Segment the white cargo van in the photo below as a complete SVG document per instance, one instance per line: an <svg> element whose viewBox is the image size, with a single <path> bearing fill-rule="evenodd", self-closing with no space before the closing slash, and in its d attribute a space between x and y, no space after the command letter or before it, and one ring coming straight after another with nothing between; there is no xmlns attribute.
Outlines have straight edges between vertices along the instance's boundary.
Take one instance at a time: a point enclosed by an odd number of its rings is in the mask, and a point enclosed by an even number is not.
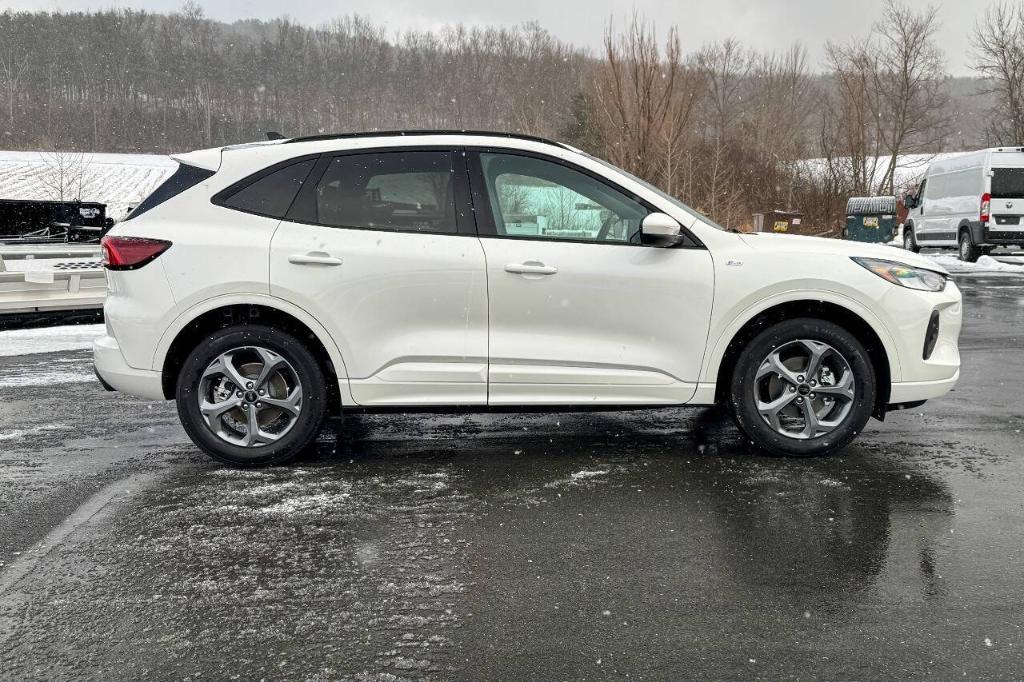
<svg viewBox="0 0 1024 682"><path fill-rule="evenodd" d="M958 248L961 260L973 262L980 256L1002 246L1024 247L1024 147L987 149L934 161L929 167L917 194L905 197L908 214L904 222L904 247L915 252L923 248Z"/></svg>

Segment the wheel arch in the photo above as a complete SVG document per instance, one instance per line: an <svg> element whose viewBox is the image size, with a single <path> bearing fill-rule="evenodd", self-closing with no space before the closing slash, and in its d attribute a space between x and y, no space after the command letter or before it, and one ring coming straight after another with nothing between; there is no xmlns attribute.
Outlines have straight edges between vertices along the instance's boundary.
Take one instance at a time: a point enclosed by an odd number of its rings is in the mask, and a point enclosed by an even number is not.
<svg viewBox="0 0 1024 682"><path fill-rule="evenodd" d="M243 300L226 297L198 305L178 317L162 338L154 358L154 367L160 369L164 396L173 400L179 371L187 355L203 337L219 329L244 323L259 323L285 330L300 339L315 356L332 388L328 409L340 409L341 404L351 404L351 396L348 390L348 377L343 359L336 345L323 327L302 311L270 297L262 297L257 300Z"/></svg>
<svg viewBox="0 0 1024 682"><path fill-rule="evenodd" d="M883 420L889 400L894 373L895 352L883 333L863 315L837 302L817 298L813 299L802 298L774 303L747 316L745 321L736 321L727 343L721 344L717 356L717 367L712 367L716 381L715 388L715 402L721 404L726 397L729 388L731 376L743 348L759 333L771 325L790 319L803 318L814 318L832 322L852 333L865 348L871 360L874 369L878 391L872 416Z"/></svg>

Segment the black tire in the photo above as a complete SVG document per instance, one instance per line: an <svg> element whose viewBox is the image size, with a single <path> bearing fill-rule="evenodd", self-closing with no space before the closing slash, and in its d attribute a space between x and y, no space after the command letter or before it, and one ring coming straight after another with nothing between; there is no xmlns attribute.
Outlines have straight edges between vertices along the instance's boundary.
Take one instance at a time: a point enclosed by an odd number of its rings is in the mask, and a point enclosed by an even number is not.
<svg viewBox="0 0 1024 682"><path fill-rule="evenodd" d="M204 338L192 352L181 368L177 382L176 399L179 417L188 436L206 454L223 463L241 467L265 466L284 463L296 457L312 443L319 433L324 419L328 394L323 371L306 345L287 332L261 325L250 324L229 327L219 330ZM215 434L202 415L199 405L199 393L203 373L220 355L233 349L258 346L278 354L288 362L302 391L302 407L290 429L275 442L253 447L232 444Z"/></svg>
<svg viewBox="0 0 1024 682"><path fill-rule="evenodd" d="M845 447L862 431L873 411L877 392L875 372L869 355L857 338L847 330L831 322L812 318L798 318L777 323L756 336L741 353L734 370L730 387L729 406L739 427L755 445L772 455L804 457L827 455ZM828 344L844 358L852 373L854 396L847 414L832 431L823 435L801 439L784 435L771 426L758 410L756 394L758 387L756 376L763 362L780 348L801 340L807 340Z"/></svg>
<svg viewBox="0 0 1024 682"><path fill-rule="evenodd" d="M974 244L970 231L965 229L960 232L958 243L958 256L961 261L968 262L976 262L981 254L981 248Z"/></svg>
<svg viewBox="0 0 1024 682"><path fill-rule="evenodd" d="M921 248L917 242L912 224L904 227L903 239L904 249L914 253L920 253Z"/></svg>

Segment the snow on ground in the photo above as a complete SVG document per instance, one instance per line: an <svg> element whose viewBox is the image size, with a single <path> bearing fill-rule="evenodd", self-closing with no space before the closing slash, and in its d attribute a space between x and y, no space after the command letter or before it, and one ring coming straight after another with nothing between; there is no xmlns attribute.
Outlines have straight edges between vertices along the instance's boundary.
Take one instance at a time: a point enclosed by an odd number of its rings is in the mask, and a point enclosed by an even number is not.
<svg viewBox="0 0 1024 682"><path fill-rule="evenodd" d="M105 334L105 326L101 324L73 325L36 329L0 331L0 357L7 357L37 353L60 352L91 349L93 340Z"/></svg>
<svg viewBox="0 0 1024 682"><path fill-rule="evenodd" d="M952 274L999 274L1024 275L1024 257L1016 256L998 256L994 258L990 256L980 256L975 264L962 261L954 254L921 254L943 267Z"/></svg>
<svg viewBox="0 0 1024 682"><path fill-rule="evenodd" d="M177 165L168 156L145 154L95 154L83 155L83 201L95 201L107 204L107 216L119 221L136 205L173 173ZM48 187L44 179L53 174L53 155L39 152L0 151L0 198L9 199L44 200L58 199Z"/></svg>
<svg viewBox="0 0 1024 682"><path fill-rule="evenodd" d="M968 152L951 152L936 154L906 154L898 157L894 181L897 188L908 188L915 185L924 175L930 163L934 161L950 158ZM883 182L890 157L869 157L867 164L869 169L875 164L872 184L878 186ZM825 173L826 167L826 160L822 158L804 159L800 162L803 169L812 176L817 177ZM839 159L840 165L844 159Z"/></svg>

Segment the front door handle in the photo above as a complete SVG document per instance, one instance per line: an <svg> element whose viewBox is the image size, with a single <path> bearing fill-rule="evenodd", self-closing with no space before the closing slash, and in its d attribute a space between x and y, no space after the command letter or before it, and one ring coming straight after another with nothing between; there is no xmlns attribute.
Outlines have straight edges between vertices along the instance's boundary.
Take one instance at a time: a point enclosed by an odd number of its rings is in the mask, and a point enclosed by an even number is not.
<svg viewBox="0 0 1024 682"><path fill-rule="evenodd" d="M314 251L303 254L293 254L288 257L288 262L293 264L302 265L314 265L337 266L342 264L342 260L332 256L326 252Z"/></svg>
<svg viewBox="0 0 1024 682"><path fill-rule="evenodd" d="M521 264L508 264L504 267L506 272L515 274L534 275L552 275L557 274L558 270L555 266L549 266L537 261L528 261Z"/></svg>

